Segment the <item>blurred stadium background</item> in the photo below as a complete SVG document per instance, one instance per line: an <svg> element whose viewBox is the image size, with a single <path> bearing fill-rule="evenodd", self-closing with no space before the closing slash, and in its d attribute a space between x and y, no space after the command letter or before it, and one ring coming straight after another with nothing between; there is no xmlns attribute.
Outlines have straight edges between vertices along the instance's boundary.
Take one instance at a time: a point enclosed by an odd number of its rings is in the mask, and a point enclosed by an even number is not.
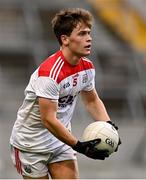
<svg viewBox="0 0 146 180"><path fill-rule="evenodd" d="M55 0L51 1L47 0L0 0L0 178L21 178L16 172L11 162L10 156L9 139L12 127L16 117L16 112L21 103L24 96L23 92L30 75L37 66L49 55L55 52L59 47L51 29L51 19L58 10L69 7L81 7L89 10L94 16L95 20L93 30L93 45L91 58L95 64L96 70L96 87L100 96L104 102L107 108L112 120L116 122L120 128L120 132L122 144L117 153L113 154L110 158L103 162L99 161L89 160L85 156L79 155L79 166L81 178L94 178L99 179L114 178L118 179L123 178L146 178L146 52L146 0ZM74 134L80 139L82 131L91 119L82 106L80 99L72 122Z"/></svg>

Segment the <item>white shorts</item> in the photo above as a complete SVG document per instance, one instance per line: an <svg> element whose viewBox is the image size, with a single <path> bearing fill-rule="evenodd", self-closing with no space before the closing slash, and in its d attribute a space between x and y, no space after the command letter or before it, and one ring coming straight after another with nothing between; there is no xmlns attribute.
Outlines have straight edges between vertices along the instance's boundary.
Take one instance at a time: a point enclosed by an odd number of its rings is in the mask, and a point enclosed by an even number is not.
<svg viewBox="0 0 146 180"><path fill-rule="evenodd" d="M76 155L76 151L75 151L70 147L66 145L64 145L52 152L46 153L48 154L40 153L26 152L18 149L15 147L11 146L11 156L13 163L15 166L19 174L23 175L21 176L26 176L30 177L37 178L45 176L49 173L48 168L48 164L61 161L70 160L77 160Z"/></svg>

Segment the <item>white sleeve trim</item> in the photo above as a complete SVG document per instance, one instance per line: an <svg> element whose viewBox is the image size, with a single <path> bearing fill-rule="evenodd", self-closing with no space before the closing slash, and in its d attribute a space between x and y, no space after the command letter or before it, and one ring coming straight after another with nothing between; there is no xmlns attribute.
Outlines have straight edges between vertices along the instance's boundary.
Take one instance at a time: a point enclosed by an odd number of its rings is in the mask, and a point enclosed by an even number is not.
<svg viewBox="0 0 146 180"><path fill-rule="evenodd" d="M58 100L59 98L59 85L52 79L48 77L40 76L42 77L38 77L35 83L35 91L37 96L47 98L53 100Z"/></svg>

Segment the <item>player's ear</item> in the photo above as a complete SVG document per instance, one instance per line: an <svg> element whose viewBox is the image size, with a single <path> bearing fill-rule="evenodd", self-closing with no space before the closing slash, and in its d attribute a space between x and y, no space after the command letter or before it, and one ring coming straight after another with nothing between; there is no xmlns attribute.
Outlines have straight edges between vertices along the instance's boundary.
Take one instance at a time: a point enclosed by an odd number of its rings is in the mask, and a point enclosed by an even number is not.
<svg viewBox="0 0 146 180"><path fill-rule="evenodd" d="M69 42L69 39L67 35L61 35L61 40L63 45L68 46Z"/></svg>

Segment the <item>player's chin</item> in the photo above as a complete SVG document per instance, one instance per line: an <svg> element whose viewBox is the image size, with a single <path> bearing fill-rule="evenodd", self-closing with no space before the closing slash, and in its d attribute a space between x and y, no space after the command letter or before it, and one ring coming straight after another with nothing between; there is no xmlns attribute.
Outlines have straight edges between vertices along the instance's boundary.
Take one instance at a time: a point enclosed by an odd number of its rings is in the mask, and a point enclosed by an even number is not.
<svg viewBox="0 0 146 180"><path fill-rule="evenodd" d="M89 49L87 52L87 49L84 53L84 56L88 56L92 53L91 52Z"/></svg>
<svg viewBox="0 0 146 180"><path fill-rule="evenodd" d="M77 53L80 57L84 57L89 56L91 51L87 50L84 50L80 51Z"/></svg>

